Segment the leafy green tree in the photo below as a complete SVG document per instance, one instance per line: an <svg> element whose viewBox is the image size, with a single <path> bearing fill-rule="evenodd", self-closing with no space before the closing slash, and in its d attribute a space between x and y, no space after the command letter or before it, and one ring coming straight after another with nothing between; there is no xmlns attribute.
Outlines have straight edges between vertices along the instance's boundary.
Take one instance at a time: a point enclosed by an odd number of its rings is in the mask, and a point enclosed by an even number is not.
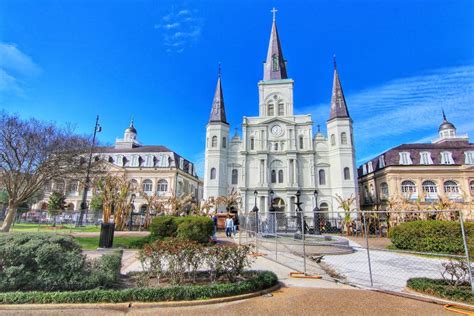
<svg viewBox="0 0 474 316"><path fill-rule="evenodd" d="M60 214L61 212L65 210L66 206L65 196L63 193L59 192L52 192L50 196L49 195L48 206L48 213L52 216L53 216L54 221L53 222L53 227L55 227L56 223L56 216Z"/></svg>

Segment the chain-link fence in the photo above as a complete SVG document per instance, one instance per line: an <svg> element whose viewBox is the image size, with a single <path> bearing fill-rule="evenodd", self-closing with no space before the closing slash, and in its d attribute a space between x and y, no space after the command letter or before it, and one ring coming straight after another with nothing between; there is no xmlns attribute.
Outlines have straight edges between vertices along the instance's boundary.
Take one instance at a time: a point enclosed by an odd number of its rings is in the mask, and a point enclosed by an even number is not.
<svg viewBox="0 0 474 316"><path fill-rule="evenodd" d="M467 236L462 212L453 211L353 212L318 212L296 212L292 215L280 212L269 212L262 214L258 212L251 212L240 215L240 243L254 243L257 252L268 258L297 271L312 274L324 273L339 281L361 286L373 287L395 291L404 291L408 279L422 277L441 280L443 272L447 277L446 266L451 262L462 262L467 270L465 274L466 281L471 282L472 277L469 250L468 245L473 245ZM394 231L400 232L404 222L415 222L410 235L403 231L394 239ZM432 220L439 220L452 223L449 225L435 225L440 222ZM428 228L433 236L423 237Z"/></svg>

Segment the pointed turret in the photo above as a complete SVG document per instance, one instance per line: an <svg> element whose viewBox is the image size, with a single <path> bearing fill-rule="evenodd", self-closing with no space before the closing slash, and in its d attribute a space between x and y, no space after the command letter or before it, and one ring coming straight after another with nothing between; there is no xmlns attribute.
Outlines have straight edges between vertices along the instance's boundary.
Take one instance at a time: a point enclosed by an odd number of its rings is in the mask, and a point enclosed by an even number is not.
<svg viewBox="0 0 474 316"><path fill-rule="evenodd" d="M221 83L221 69L219 64L218 79L214 97L213 102L212 108L209 120L209 123L216 122L218 122L228 124L226 117L225 110L223 93Z"/></svg>
<svg viewBox="0 0 474 316"><path fill-rule="evenodd" d="M268 50L267 57L266 61L264 65L264 81L273 80L287 79L286 61L285 61L282 50L278 34L275 14L277 10L274 7L272 11L273 15L273 21Z"/></svg>
<svg viewBox="0 0 474 316"><path fill-rule="evenodd" d="M339 77L337 69L336 60L334 55L334 76L331 103L330 115L329 120L337 118L350 118L346 103L341 83Z"/></svg>

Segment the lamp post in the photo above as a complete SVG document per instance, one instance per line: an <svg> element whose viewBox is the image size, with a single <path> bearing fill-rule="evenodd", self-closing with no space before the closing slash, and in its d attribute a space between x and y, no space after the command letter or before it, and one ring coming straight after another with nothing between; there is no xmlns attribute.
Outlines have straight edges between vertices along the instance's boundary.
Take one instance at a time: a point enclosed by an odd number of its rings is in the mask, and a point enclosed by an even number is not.
<svg viewBox="0 0 474 316"><path fill-rule="evenodd" d="M320 216L319 211L317 198L318 196L318 191L316 190L314 191L315 203L315 207L313 210L314 216L313 214L314 226L314 234L317 235L321 235L320 226Z"/></svg>
<svg viewBox="0 0 474 316"><path fill-rule="evenodd" d="M302 237L304 226L303 228L302 211L301 206L302 202L300 202L300 199L301 193L299 189L296 193L296 201L295 205L297 206L297 228L298 230L294 237L297 239L301 239L301 235Z"/></svg>
<svg viewBox="0 0 474 316"><path fill-rule="evenodd" d="M255 214L256 222L256 234L258 234L258 214L259 210L256 204L257 202L257 197L258 193L255 189L254 194L254 206L252 210L252 212L255 212L256 216Z"/></svg>
<svg viewBox="0 0 474 316"><path fill-rule="evenodd" d="M131 198L130 207L131 208L130 213L129 232L130 231L132 231L133 227L133 223L134 207L134 201L136 197L135 194L132 194Z"/></svg>
<svg viewBox="0 0 474 316"><path fill-rule="evenodd" d="M270 201L270 205L269 210L270 214L269 214L271 221L273 221L272 225L270 225L270 226L274 233L276 229L276 220L275 215L276 217L275 210L273 204L274 191L272 190L270 190L269 193Z"/></svg>
<svg viewBox="0 0 474 316"><path fill-rule="evenodd" d="M95 145L96 135L97 133L102 131L102 128L99 123L99 117L97 114L94 130L92 142L90 149L88 164L86 172L86 178L85 180L83 193L81 205L81 210L79 218L76 225L78 227L83 225L83 218L86 211L88 207L87 204L87 194L89 189L90 181L90 172L92 160L93 150Z"/></svg>

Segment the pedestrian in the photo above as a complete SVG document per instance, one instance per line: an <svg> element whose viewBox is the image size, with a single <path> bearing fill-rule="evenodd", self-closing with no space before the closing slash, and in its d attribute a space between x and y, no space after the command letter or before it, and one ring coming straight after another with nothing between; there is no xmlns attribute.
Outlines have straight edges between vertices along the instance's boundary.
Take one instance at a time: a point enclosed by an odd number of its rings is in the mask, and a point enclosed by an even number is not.
<svg viewBox="0 0 474 316"><path fill-rule="evenodd" d="M226 237L232 237L232 233L234 226L234 222L231 216L229 215L227 215L227 220L226 218L225 225Z"/></svg>
<svg viewBox="0 0 474 316"><path fill-rule="evenodd" d="M234 223L234 227L233 232L235 237L239 229L239 219L238 214L235 214Z"/></svg>
<svg viewBox="0 0 474 316"><path fill-rule="evenodd" d="M216 237L217 227L218 219L215 213L211 216L211 218L213 221L213 234L212 238L215 242L216 239Z"/></svg>

